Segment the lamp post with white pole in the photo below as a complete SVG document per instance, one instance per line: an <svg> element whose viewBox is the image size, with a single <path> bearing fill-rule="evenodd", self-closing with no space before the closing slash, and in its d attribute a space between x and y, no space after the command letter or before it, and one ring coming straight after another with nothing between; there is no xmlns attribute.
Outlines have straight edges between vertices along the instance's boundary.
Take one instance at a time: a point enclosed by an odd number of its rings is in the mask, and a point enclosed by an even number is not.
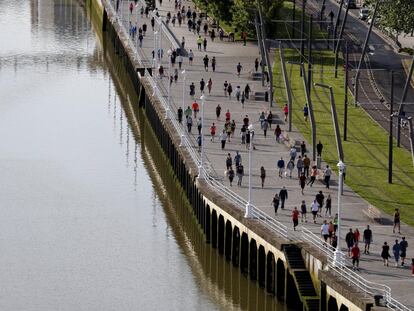
<svg viewBox="0 0 414 311"><path fill-rule="evenodd" d="M154 34L154 48L153 52L154 52L153 56L154 70L157 70L157 51L158 53L157 48L157 36L158 32L156 31L152 34Z"/></svg>
<svg viewBox="0 0 414 311"><path fill-rule="evenodd" d="M205 96L204 94L200 97L201 103L201 132L200 130L201 138L201 147L200 164L198 168L198 178L203 178L203 174L204 156L204 114Z"/></svg>
<svg viewBox="0 0 414 311"><path fill-rule="evenodd" d="M248 189L248 201L246 205L245 214L244 218L248 218L250 217L250 213L252 197L252 158L253 142L252 144L253 138L253 131L249 129L250 140L249 147L248 158L249 162L249 166Z"/></svg>
<svg viewBox="0 0 414 311"><path fill-rule="evenodd" d="M341 199L343 188L343 175L346 168L346 166L340 159L337 165L337 166L339 170L339 176L338 197L338 212L337 210L338 215L337 220L338 218L337 235L337 245L336 249L334 253L334 264L343 262L343 259L340 245L340 241L341 223L340 224L341 218Z"/></svg>
<svg viewBox="0 0 414 311"><path fill-rule="evenodd" d="M182 109L185 109L185 88L186 76L186 72L184 69L181 73L183 77L182 95ZM181 139L180 146L184 146L184 140L185 136L184 135L184 130L181 135Z"/></svg>
<svg viewBox="0 0 414 311"><path fill-rule="evenodd" d="M168 85L167 106L165 117L165 119L168 119L169 117L171 102L171 95L170 97L171 91L171 58L172 52L170 48L168 51L168 77L167 81Z"/></svg>

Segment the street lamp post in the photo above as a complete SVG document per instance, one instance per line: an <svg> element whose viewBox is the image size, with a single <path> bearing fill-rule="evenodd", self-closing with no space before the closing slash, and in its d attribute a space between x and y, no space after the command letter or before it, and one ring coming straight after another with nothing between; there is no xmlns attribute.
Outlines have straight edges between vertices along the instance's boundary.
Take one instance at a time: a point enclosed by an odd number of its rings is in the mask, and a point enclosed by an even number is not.
<svg viewBox="0 0 414 311"><path fill-rule="evenodd" d="M184 69L181 73L183 76L182 97L182 108L184 111L185 107L185 88L186 76L186 72ZM185 137L184 134L184 130L181 135L181 139L180 146L184 146L184 141Z"/></svg>
<svg viewBox="0 0 414 311"><path fill-rule="evenodd" d="M334 263L338 263L342 262L342 256L340 244L340 240L341 234L340 236L341 222L341 195L343 188L343 176L346 166L340 159L337 165L337 166L339 170L339 177L338 198L338 205L337 210L338 208L337 214L338 212L337 223L338 223L337 230L337 246L334 255Z"/></svg>
<svg viewBox="0 0 414 311"><path fill-rule="evenodd" d="M201 103L201 132L200 130L201 136L201 147L200 164L198 168L198 178L202 178L203 176L204 155L204 111L205 100L205 96L204 94L200 97Z"/></svg>
<svg viewBox="0 0 414 311"><path fill-rule="evenodd" d="M167 81L168 85L167 106L166 112L165 119L168 119L169 117L171 102L171 56L172 52L169 48L168 53L168 79Z"/></svg>
<svg viewBox="0 0 414 311"><path fill-rule="evenodd" d="M250 133L250 139L249 150L248 154L249 166L248 189L248 201L246 205L245 214L244 218L248 218L250 217L250 213L252 198L252 155L253 145L252 140L253 142L253 136L251 131Z"/></svg>
<svg viewBox="0 0 414 311"><path fill-rule="evenodd" d="M156 31L152 34L154 34L154 52L153 57L154 69L156 70L158 66L157 65L157 38L158 32Z"/></svg>

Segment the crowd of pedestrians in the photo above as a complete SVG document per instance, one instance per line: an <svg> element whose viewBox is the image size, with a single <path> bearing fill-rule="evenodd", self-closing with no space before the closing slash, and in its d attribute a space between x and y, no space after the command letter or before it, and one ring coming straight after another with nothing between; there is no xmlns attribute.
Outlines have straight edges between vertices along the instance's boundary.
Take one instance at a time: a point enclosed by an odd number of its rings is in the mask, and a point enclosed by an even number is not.
<svg viewBox="0 0 414 311"><path fill-rule="evenodd" d="M219 68L220 64L209 48L209 42L214 42L216 35L222 40L225 35L221 29L217 31L209 25L202 15L188 7L184 6L180 0L175 0L175 13L167 12L166 23L178 28L185 24L196 45L195 53L187 47L189 38L183 35L179 49L167 48L168 71L163 67L164 50L160 48L152 51L152 57L158 60L157 72L160 79L167 78L170 84L178 82L180 72L186 65L185 58L188 58L188 67L199 63L204 69L205 75L198 81L190 81L187 93L192 100L185 106L177 108L177 119L191 135L196 130L194 139L200 151L202 142L203 128L209 129L210 139L225 156L225 175L231 187L237 178L237 187L244 187L243 178L246 173L240 152L230 151L225 143L236 142L241 148L256 149L257 134L254 125L258 123L264 139L274 135L273 143L279 144L287 141L287 136L276 121L272 111L262 111L253 116L246 114L241 117L219 104L215 107L216 121L203 125L199 112L201 106L195 98L202 94L221 93L224 100L239 104L243 108L248 104L252 91L251 84L235 81L246 72L245 65L234 59L234 81L225 81L222 87L215 82L212 75ZM308 157L306 144L304 140L299 146L291 146L288 154L275 158L277 175L281 179L298 179L298 190L291 190L284 186L277 190L270 203L276 216L279 209L286 210L286 202L294 200L289 195L290 191L299 191L304 197L306 187L313 187L317 179L321 180L329 192L332 181L332 171L328 164L321 170L316 167ZM313 200L301 200L295 203L289 211L293 224L293 230L297 229L299 222L304 223L312 222L320 225L321 238L335 248L338 244L337 230L338 226L338 215L332 213L332 199L330 194L315 190ZM367 225L361 237L358 229L349 229L345 239L347 250L354 267L358 269L361 253L359 246L360 238L364 244L363 255L369 255L373 236L371 229ZM389 259L393 258L396 266L407 266L406 251L409 244L403 236L400 240L394 240L391 246L385 241L380 252L384 265L388 266ZM148 31L148 19L152 30L155 30L155 18L149 17L148 7L140 7L141 18L147 17L140 24L129 21L129 34L136 43L142 49L144 39ZM266 179L269 174L263 165L254 174L259 177L259 183L263 189L266 185ZM393 232L400 232L400 213L397 209L394 214L394 223ZM322 157L324 146L320 140L316 147L317 157ZM289 119L289 109L286 104L282 109L285 122ZM310 113L306 104L302 111L306 122ZM138 7L130 2L129 8L130 16ZM262 64L256 58L253 65L256 72ZM187 48L186 56L180 52ZM156 8L155 15L160 15Z"/></svg>

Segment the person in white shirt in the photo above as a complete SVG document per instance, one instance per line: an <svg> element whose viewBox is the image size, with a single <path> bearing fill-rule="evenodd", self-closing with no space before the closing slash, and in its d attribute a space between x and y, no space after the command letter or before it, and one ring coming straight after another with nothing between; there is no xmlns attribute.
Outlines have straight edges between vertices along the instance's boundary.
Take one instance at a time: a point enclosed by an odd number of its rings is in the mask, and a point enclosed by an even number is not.
<svg viewBox="0 0 414 311"><path fill-rule="evenodd" d="M311 213L312 211L313 219L314 223L316 223L316 219L319 209L319 205L317 201L315 200L314 200L311 206Z"/></svg>
<svg viewBox="0 0 414 311"><path fill-rule="evenodd" d="M326 220L325 219L321 227L321 234L323 237L325 241L326 243L329 236L329 226Z"/></svg>

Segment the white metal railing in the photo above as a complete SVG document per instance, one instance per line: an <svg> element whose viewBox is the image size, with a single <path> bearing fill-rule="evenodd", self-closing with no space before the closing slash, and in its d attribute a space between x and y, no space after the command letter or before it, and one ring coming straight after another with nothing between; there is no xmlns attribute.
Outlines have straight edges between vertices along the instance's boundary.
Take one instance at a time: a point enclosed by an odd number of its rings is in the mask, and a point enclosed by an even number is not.
<svg viewBox="0 0 414 311"><path fill-rule="evenodd" d="M328 269L338 275L342 279L365 294L370 296L381 295L389 308L399 311L410 311L412 310L391 297L391 290L388 286L368 281L358 274L346 266L345 260L334 260L335 250L332 246L325 242L318 236L304 227L300 233L293 233L289 238L287 226L270 216L253 205L250 205L250 209L252 218L262 223L275 233L291 241L300 240L315 246L318 250L326 255L328 259ZM166 100L162 91L157 82L146 68L144 78L150 83L154 91L154 95L158 98L174 128L181 137L181 144L188 152L193 162L199 167L200 159L199 153L195 150L194 145L183 128L178 122L174 113ZM248 203L245 199L227 187L212 174L213 170L210 162L203 161L210 169L202 168L201 177L215 190L221 193L238 208L243 211ZM126 27L121 21L122 28L129 40L128 44L136 50L136 56L140 63L142 64L147 62L146 58L141 56L133 41L130 37ZM153 12L150 12L163 30L171 44L175 47L176 43L175 40L169 36L169 30L165 31L165 26L163 22L157 18ZM114 10L112 3L113 0L108 1ZM141 3L145 3L141 0Z"/></svg>

